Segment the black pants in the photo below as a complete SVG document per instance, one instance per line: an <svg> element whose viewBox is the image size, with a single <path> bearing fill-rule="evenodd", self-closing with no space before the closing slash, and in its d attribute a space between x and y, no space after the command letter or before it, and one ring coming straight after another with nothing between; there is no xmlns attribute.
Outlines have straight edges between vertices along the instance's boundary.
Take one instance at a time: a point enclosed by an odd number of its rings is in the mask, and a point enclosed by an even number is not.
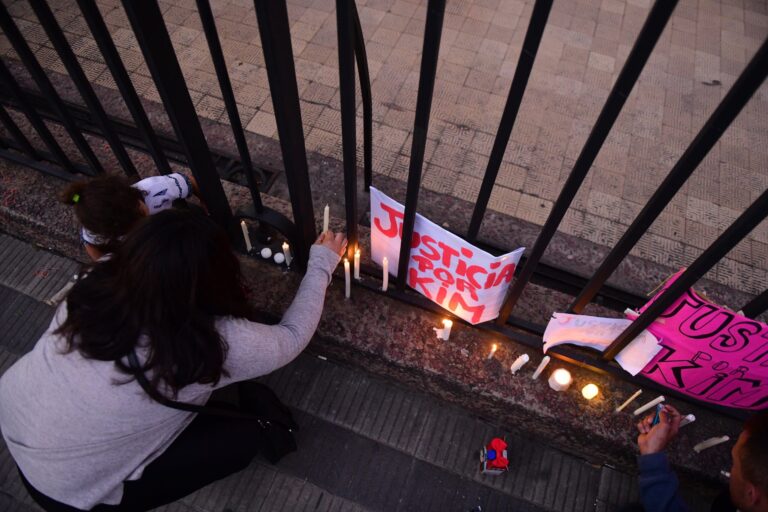
<svg viewBox="0 0 768 512"><path fill-rule="evenodd" d="M200 414L158 458L146 467L141 479L124 483L124 494L120 505L98 505L93 511L145 511L175 501L213 482L245 468L259 451L258 426L252 420L236 420ZM79 509L57 502L34 489L22 475L23 483L35 501L48 512L74 512Z"/></svg>

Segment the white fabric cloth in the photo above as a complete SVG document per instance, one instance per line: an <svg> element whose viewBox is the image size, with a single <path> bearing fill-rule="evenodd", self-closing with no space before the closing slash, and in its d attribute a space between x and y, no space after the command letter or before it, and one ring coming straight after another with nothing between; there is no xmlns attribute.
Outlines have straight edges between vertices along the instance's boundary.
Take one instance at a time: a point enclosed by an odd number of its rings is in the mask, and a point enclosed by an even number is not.
<svg viewBox="0 0 768 512"><path fill-rule="evenodd" d="M166 407L151 400L135 381L127 382L127 376L117 371L113 362L86 359L76 351L62 353L64 339L53 333L66 318L68 306L63 302L48 329L32 350L16 362L0 379L0 427L11 454L27 479L40 492L62 503L87 510L100 503L117 504L121 501L124 481L139 479L145 467L161 454L194 418L195 414ZM305 348L314 333L323 308L325 292L340 256L316 244L312 248L307 272L293 301L278 325L266 325L229 317L219 318L215 326L229 347L224 367L228 374L216 386L193 384L181 389L177 400L204 405L215 388L267 374L291 361Z"/></svg>

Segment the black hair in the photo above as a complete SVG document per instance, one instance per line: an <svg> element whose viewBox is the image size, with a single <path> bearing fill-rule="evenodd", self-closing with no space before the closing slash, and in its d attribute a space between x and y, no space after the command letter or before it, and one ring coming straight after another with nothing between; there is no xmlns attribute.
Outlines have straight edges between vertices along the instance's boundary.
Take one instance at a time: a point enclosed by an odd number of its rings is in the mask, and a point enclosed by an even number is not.
<svg viewBox="0 0 768 512"><path fill-rule="evenodd" d="M156 390L161 382L168 386L174 395L184 386L194 383L217 383L224 373L227 345L215 328L216 317L228 316L255 319L255 314L247 304L238 260L232 250L226 233L211 220L200 214L177 210L167 210L145 219L129 235L109 260L98 264L74 286L68 296L68 317L56 332L65 336L70 350L78 350L84 357L104 361L113 361L122 372L132 373L124 360L145 334L148 344L147 358L142 369Z"/></svg>

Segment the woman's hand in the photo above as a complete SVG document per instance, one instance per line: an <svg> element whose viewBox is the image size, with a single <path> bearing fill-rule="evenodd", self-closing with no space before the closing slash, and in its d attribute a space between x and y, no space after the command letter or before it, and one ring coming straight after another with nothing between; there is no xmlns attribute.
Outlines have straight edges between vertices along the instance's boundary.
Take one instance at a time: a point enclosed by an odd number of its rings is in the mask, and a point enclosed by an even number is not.
<svg viewBox="0 0 768 512"><path fill-rule="evenodd" d="M330 230L321 234L316 241L315 244L323 246L329 249L340 256L343 256L346 250L347 244L347 240L343 233L335 233Z"/></svg>

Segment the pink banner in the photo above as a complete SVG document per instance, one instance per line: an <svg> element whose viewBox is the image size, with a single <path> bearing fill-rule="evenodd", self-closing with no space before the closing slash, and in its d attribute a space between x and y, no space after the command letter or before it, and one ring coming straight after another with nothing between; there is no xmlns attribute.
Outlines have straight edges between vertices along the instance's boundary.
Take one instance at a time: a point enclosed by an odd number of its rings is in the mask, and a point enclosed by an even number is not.
<svg viewBox="0 0 768 512"><path fill-rule="evenodd" d="M748 318L707 301L690 289L648 328L660 341L663 348L655 358L642 370L641 375L697 399L729 407L757 410L768 408L768 325ZM641 308L642 313L681 274L682 270L671 278L649 303Z"/></svg>

